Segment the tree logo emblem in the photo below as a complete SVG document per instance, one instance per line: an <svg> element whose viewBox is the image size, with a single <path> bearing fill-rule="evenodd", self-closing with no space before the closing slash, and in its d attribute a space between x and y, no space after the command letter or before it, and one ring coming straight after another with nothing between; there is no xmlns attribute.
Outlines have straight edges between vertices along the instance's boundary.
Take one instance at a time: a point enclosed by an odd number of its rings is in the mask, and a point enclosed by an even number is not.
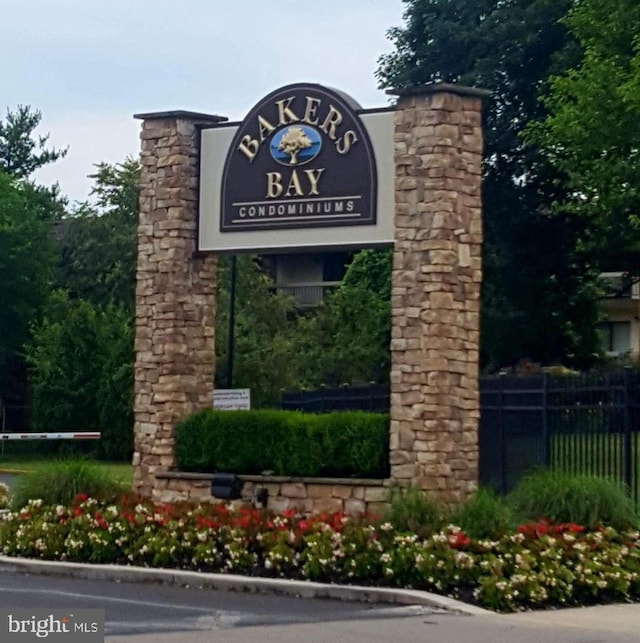
<svg viewBox="0 0 640 643"><path fill-rule="evenodd" d="M319 134L314 128L304 125L290 125L274 135L270 145L270 152L273 159L280 164L290 167L305 164L316 158L320 151L322 146L322 142Z"/></svg>

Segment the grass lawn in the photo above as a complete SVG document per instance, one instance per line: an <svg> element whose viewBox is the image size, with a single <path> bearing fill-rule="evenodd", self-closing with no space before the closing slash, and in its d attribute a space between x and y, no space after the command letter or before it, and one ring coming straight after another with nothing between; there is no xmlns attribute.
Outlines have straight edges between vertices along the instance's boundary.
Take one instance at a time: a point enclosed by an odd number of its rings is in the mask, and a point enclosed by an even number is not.
<svg viewBox="0 0 640 643"><path fill-rule="evenodd" d="M10 454L0 455L0 471L9 473L14 472L32 471L43 465L56 459L56 456L37 456L25 454L16 455ZM105 469L116 479L118 479L127 485L131 485L133 476L133 468L130 463L122 462L114 462L91 460L92 464Z"/></svg>

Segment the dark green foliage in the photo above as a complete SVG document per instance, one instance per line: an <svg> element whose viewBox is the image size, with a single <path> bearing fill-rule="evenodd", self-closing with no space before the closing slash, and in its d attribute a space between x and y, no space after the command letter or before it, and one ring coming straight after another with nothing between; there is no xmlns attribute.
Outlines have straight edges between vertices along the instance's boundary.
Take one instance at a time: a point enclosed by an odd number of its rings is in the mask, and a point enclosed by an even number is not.
<svg viewBox="0 0 640 643"><path fill-rule="evenodd" d="M0 384L7 364L21 358L23 347L29 336L29 323L38 316L51 284L54 254L52 244L50 222L43 221L33 200L31 188L19 184L9 176L0 171L0 330Z"/></svg>
<svg viewBox="0 0 640 643"><path fill-rule="evenodd" d="M94 450L94 454L111 459L129 459L132 446L133 336L130 320L124 311L112 307L102 310L83 300L72 301L64 291L57 291L52 296L42 322L33 328L33 340L27 355L31 370L32 402L32 418L34 429L41 431L102 431L103 435L100 444L86 445Z"/></svg>
<svg viewBox="0 0 640 643"><path fill-rule="evenodd" d="M387 382L389 372L391 254L388 250L367 251L356 254L339 288L327 295L324 303L311 312L300 314L295 308L293 299L275 292L272 283L262 270L257 259L248 255L237 256L237 272L233 386L250 388L255 409L279 406L282 391L348 383ZM216 387L228 387L229 275L229 258L222 257L218 264L218 280L216 330Z"/></svg>
<svg viewBox="0 0 640 643"><path fill-rule="evenodd" d="M592 363L599 343L595 331L598 292L594 285L597 275L590 257L579 251L589 234L583 223L566 216L549 216L550 204L563 193L561 178L534 145L525 145L521 136L528 122L541 117L546 110L537 97L550 74L562 72L576 60L578 48L561 19L575 2L568 0L405 0L405 25L389 30L396 51L382 58L378 77L384 87L418 86L439 80L486 88L492 91L483 108L485 143L483 174L483 225L484 229L481 358L484 369L491 370L516 363L523 356L542 363L565 362L581 366Z"/></svg>
<svg viewBox="0 0 640 643"><path fill-rule="evenodd" d="M121 307L132 316L134 311L137 236L139 163L132 159L126 159L123 163L115 165L101 163L96 166L96 173L90 176L95 181L91 193L98 205L81 204L75 212L60 222L59 259L58 279L60 287L68 290L72 298L85 299L93 304L104 308L111 304Z"/></svg>
<svg viewBox="0 0 640 643"><path fill-rule="evenodd" d="M4 121L0 120L0 330L0 398L5 404L17 406L27 405L26 366L23 353L24 345L29 340L29 325L37 320L50 290L54 274L55 254L53 240L53 221L63 213L65 200L60 197L58 186L47 188L33 184L28 178L35 170L64 156L65 151L46 148L48 135L35 136L34 131L40 123L41 113L20 105L16 111L8 110Z"/></svg>
<svg viewBox="0 0 640 643"><path fill-rule="evenodd" d="M47 463L28 473L20 474L12 491L12 497L11 504L14 509L19 509L25 506L29 500L41 499L45 505L69 505L78 494L84 493L92 497L107 500L114 498L124 490L123 485L112 477L107 471L93 465L88 461L77 459L64 459Z"/></svg>
<svg viewBox="0 0 640 643"><path fill-rule="evenodd" d="M61 220L57 233L59 254L58 280L61 290L52 292L42 321L32 323L33 338L28 350L32 396L32 422L35 429L48 431L96 430L102 433L100 442L60 445L60 449L93 453L97 457L116 460L129 460L133 446L133 329L139 165L137 161L129 159L118 165L98 164L92 190L97 205L82 204L75 215Z"/></svg>
<svg viewBox="0 0 640 643"><path fill-rule="evenodd" d="M289 297L274 292L272 282L261 269L255 256L239 255L236 259L237 273L235 301L234 365L232 383L234 388L251 388L252 403L256 408L278 407L282 389L290 390L297 388L300 359L294 342L296 329L293 300ZM228 257L221 257L218 263L216 315L216 387L228 388L228 360L230 267Z"/></svg>
<svg viewBox="0 0 640 643"><path fill-rule="evenodd" d="M105 324L101 334L101 370L98 385L98 426L101 432L101 439L96 445L96 456L105 460L129 461L133 452L133 428L134 376L133 325L128 315L120 309L108 308L102 313Z"/></svg>
<svg viewBox="0 0 640 643"><path fill-rule="evenodd" d="M244 474L259 474L270 471L273 475L359 477L385 477L388 473L388 418L384 415L355 412L330 413L317 415L286 411L219 411L205 410L194 414L176 425L176 463L180 470L206 472L226 471Z"/></svg>
<svg viewBox="0 0 640 643"><path fill-rule="evenodd" d="M620 486L613 481L606 478L581 474L571 474L556 470L541 470L526 475L509 495L507 500L520 521L546 519L557 522L570 522L589 527L595 527L602 524L619 529L624 529L638 524L638 519L633 502Z"/></svg>
<svg viewBox="0 0 640 643"><path fill-rule="evenodd" d="M471 537L476 539L500 537L515 527L516 523L514 512L503 498L499 497L494 491L486 488L480 488L461 505L454 510L449 519L451 523L460 526L465 533Z"/></svg>
<svg viewBox="0 0 640 643"><path fill-rule="evenodd" d="M426 537L437 531L445 524L446 516L446 508L432 499L422 490L412 486L404 488L399 486L393 486L389 494L389 507L382 520L390 523L398 531L405 531L415 533L422 537Z"/></svg>
<svg viewBox="0 0 640 643"><path fill-rule="evenodd" d="M591 253L600 269L626 271L636 277L640 276L640 236L639 232L640 194L638 179L640 163L640 5L636 0L583 0L577 3L562 22L579 42L582 50L581 58L567 73L550 77L542 101L548 112L545 118L530 124L526 131L528 143L539 146L568 189L554 203L556 212L573 217L588 233L583 235L584 251Z"/></svg>
<svg viewBox="0 0 640 643"><path fill-rule="evenodd" d="M41 112L37 110L32 111L30 107L19 105L15 111L8 110L5 121L0 121L0 169L13 177L20 179L29 177L36 169L53 162L66 155L66 150L47 149L46 145L50 135L34 136L33 132L40 124L42 116Z"/></svg>
<svg viewBox="0 0 640 643"><path fill-rule="evenodd" d="M300 380L305 387L312 388L319 385L338 386L345 384L374 382L381 383L388 382L390 366L391 286L391 252L387 250L365 250L356 254L337 290L329 295L313 316L299 321L298 327L300 366Z"/></svg>

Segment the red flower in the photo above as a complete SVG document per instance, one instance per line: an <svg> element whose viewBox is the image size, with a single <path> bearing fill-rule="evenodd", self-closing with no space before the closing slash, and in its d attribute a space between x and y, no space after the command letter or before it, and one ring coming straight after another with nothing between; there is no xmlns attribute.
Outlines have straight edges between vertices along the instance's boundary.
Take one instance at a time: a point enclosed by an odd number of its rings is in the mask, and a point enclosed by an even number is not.
<svg viewBox="0 0 640 643"><path fill-rule="evenodd" d="M220 503L213 506L213 510L218 514L221 516L226 516L229 514L229 510L227 505L223 503Z"/></svg>
<svg viewBox="0 0 640 643"><path fill-rule="evenodd" d="M251 518L248 514L243 516L240 516L232 521L232 526L237 527L241 527L239 528L246 529L251 523Z"/></svg>
<svg viewBox="0 0 640 643"><path fill-rule="evenodd" d="M549 522L545 519L541 519L535 527L535 532L538 537L539 538L549 533Z"/></svg>
<svg viewBox="0 0 640 643"><path fill-rule="evenodd" d="M335 512L331 517L329 523L334 530L339 532L343 529L345 522L346 514L339 512Z"/></svg>
<svg viewBox="0 0 640 643"><path fill-rule="evenodd" d="M541 538L542 536L549 535L557 536L567 532L576 534L584 531L585 527L574 523L567 523L551 524L546 518L542 518L536 523L528 523L518 526L517 531L529 538Z"/></svg>
<svg viewBox="0 0 640 643"><path fill-rule="evenodd" d="M85 493L78 493L74 499L74 503L80 504L84 502L88 499L88 495Z"/></svg>
<svg viewBox="0 0 640 643"><path fill-rule="evenodd" d="M219 522L212 518L203 516L197 516L197 525L198 529L206 528L207 529L215 529L219 528L220 524Z"/></svg>
<svg viewBox="0 0 640 643"><path fill-rule="evenodd" d="M467 546L471 543L471 540L464 532L460 531L449 537L449 545L454 549L458 549Z"/></svg>
<svg viewBox="0 0 640 643"><path fill-rule="evenodd" d="M135 514L131 512L127 512L125 515L125 519L132 525L134 525L136 523L136 519Z"/></svg>
<svg viewBox="0 0 640 643"><path fill-rule="evenodd" d="M95 516L94 514L94 519L97 527L101 529L106 530L108 529L108 525L106 521L99 512L96 512Z"/></svg>

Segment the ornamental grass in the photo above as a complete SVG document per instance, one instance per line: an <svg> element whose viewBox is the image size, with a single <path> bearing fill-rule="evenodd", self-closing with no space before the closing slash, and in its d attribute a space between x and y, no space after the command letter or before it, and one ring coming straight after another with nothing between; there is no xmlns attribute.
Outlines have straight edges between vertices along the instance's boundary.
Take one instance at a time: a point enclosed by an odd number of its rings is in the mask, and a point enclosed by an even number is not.
<svg viewBox="0 0 640 643"><path fill-rule="evenodd" d="M617 530L605 526L589 529L574 523L553 523L543 520L524 524L494 539L473 539L456 525L446 525L426 537L394 528L390 522L350 518L342 514L304 515L290 510L279 514L247 507L233 509L224 504L208 504L197 507L159 504L129 494L112 503L79 494L68 504L49 505L33 499L20 509L6 513L0 521L0 552L5 555L52 560L174 568L190 570L422 589L465 600L498 611L505 611L640 599L640 532L633 530Z"/></svg>

